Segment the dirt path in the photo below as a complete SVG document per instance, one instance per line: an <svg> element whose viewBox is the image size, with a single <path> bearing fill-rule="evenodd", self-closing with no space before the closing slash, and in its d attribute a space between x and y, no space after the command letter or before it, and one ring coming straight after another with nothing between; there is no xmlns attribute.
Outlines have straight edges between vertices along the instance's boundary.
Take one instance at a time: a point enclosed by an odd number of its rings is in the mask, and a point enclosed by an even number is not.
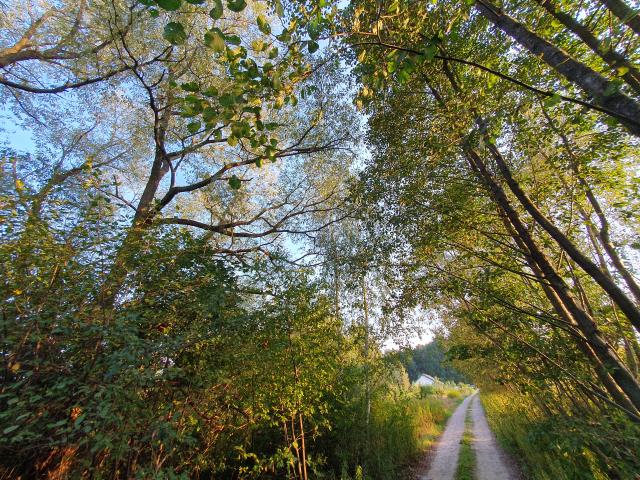
<svg viewBox="0 0 640 480"><path fill-rule="evenodd" d="M518 477L505 454L498 445L493 434L490 430L479 397L474 394L472 402L473 438L473 448L476 458L476 478L479 480L513 480L518 478Z"/></svg>
<svg viewBox="0 0 640 480"><path fill-rule="evenodd" d="M436 450L427 473L418 476L418 480L453 480L457 469L460 447L460 442L465 429L465 418L470 405L473 424L473 449L476 459L475 479L480 480L515 480L519 478L514 467L504 453L497 444L494 436L490 430L481 404L477 394L473 394L465 399L457 408L449 420L443 433L436 446Z"/></svg>
<svg viewBox="0 0 640 480"><path fill-rule="evenodd" d="M419 476L419 480L453 480L457 468L461 439L464 432L466 412L471 401L476 395L474 394L463 401L458 407L448 421L444 432L440 438L437 444L434 456L427 474Z"/></svg>

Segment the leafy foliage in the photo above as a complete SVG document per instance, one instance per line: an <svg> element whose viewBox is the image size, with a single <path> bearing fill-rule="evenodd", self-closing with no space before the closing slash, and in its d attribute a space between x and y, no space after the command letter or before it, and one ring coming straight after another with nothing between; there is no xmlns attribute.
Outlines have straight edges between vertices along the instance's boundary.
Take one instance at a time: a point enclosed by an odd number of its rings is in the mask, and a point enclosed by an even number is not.
<svg viewBox="0 0 640 480"><path fill-rule="evenodd" d="M442 381L463 382L465 381L464 377L451 366L445 363L445 356L444 352L440 346L437 339L427 344L414 347L407 351L400 354L400 358L404 367L407 371L410 381L415 381L422 373L426 373L437 378Z"/></svg>

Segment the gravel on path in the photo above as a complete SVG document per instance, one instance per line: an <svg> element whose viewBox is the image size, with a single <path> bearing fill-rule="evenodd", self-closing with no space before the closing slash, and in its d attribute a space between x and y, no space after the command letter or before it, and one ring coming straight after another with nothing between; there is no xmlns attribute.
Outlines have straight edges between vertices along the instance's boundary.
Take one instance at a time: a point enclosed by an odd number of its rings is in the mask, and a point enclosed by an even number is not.
<svg viewBox="0 0 640 480"><path fill-rule="evenodd" d="M517 480L519 477L511 463L500 447L499 447L493 434L489 428L483 408L478 395L473 395L472 405L473 433L473 449L476 459L476 478L479 480Z"/></svg>
<svg viewBox="0 0 640 480"><path fill-rule="evenodd" d="M465 419L468 407L472 399L476 397L476 393L464 399L447 422L444 432L437 443L435 453L427 474L418 476L419 480L453 480L457 467L460 448L460 442L465 429Z"/></svg>

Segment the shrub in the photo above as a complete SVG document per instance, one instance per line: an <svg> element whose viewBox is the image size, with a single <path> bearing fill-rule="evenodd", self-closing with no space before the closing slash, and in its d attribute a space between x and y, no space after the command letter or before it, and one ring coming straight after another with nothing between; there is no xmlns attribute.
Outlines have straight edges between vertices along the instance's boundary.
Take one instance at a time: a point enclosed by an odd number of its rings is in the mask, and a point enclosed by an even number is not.
<svg viewBox="0 0 640 480"><path fill-rule="evenodd" d="M507 394L503 392L483 393L481 397L491 427L504 447L523 459L526 478L533 480L595 480L619 479L632 480L640 469L640 459L637 455L637 448L640 443L640 428L614 412L607 412L599 416L597 421L585 417L553 415L544 417L534 406L532 399L522 395Z"/></svg>

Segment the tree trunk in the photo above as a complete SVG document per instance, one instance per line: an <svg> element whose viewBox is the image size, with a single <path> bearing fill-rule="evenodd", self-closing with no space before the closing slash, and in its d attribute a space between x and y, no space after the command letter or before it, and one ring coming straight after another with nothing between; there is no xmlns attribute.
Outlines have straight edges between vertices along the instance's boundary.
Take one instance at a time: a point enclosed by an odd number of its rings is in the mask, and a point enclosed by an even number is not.
<svg viewBox="0 0 640 480"><path fill-rule="evenodd" d="M370 379L369 356L370 345L369 330L369 313L366 284L366 272L362 277L362 286L363 312L365 333L364 348L365 374L365 417L366 451L363 471L365 478L368 468L368 462L370 450L370 427L371 405Z"/></svg>
<svg viewBox="0 0 640 480"><path fill-rule="evenodd" d="M170 108L166 108L164 115L156 120L156 125L154 129L154 136L156 147L153 163L142 195L138 203L134 217L128 232L118 250L111 270L100 290L100 307L107 312L113 309L117 296L125 281L128 270L127 265L127 256L131 254L131 250L137 248L145 230L150 226L154 216L157 212L154 206L154 201L161 182L170 169L169 161L164 147L165 137L170 115Z"/></svg>
<svg viewBox="0 0 640 480"><path fill-rule="evenodd" d="M527 247L532 259L539 267L543 276L577 324L585 339L598 357L607 371L611 372L612 377L629 399L636 410L640 410L640 384L621 361L615 352L602 336L595 321L585 312L577 304L564 280L559 276L546 256L539 248L522 222L518 214L511 205L502 187L496 183L492 176L487 170L480 156L472 148L465 148L464 152L471 167L481 178L490 190L493 198L502 209L519 236Z"/></svg>
<svg viewBox="0 0 640 480"><path fill-rule="evenodd" d="M340 317L340 283L339 260L338 251L335 239L334 233L333 226L330 226L331 237L331 250L333 251L332 260L333 264L334 296L334 300L335 316L338 320Z"/></svg>
<svg viewBox="0 0 640 480"><path fill-rule="evenodd" d="M306 452L305 433L304 428L303 417L302 413L299 413L299 419L301 442L302 462L302 466L303 480L307 480L307 472L306 457L307 459Z"/></svg>
<svg viewBox="0 0 640 480"><path fill-rule="evenodd" d="M514 227L502 209L503 215L503 223L518 246L525 254L527 263L534 273L540 280L540 284L543 292L560 318L561 318L568 324L579 328L579 325L564 305L559 297L546 281L544 275L531 255L527 246L519 236ZM627 396L619 388L603 364L584 338L581 336L576 338L576 344L579 349L585 356L592 366L598 378L616 404L635 415L640 415L640 409L636 409Z"/></svg>
<svg viewBox="0 0 640 480"><path fill-rule="evenodd" d="M511 191L530 215L582 269L607 293L638 331L640 332L640 311L621 289L590 259L586 256L536 207L513 177L504 159L494 144L489 144L488 147L500 171Z"/></svg>
<svg viewBox="0 0 640 480"><path fill-rule="evenodd" d="M487 0L476 0L475 6L482 15L534 55L540 58L552 68L571 82L581 87L586 93L594 98L598 105L609 111L611 115L622 121L630 132L640 137L640 104L631 98L619 92L613 83L594 70L573 58L567 53L539 36L503 12Z"/></svg>
<svg viewBox="0 0 640 480"><path fill-rule="evenodd" d="M570 15L559 10L557 5L551 0L536 0L542 7L578 37L597 55L601 58L613 69L618 73L616 70L622 67L628 70L620 77L638 94L640 94L640 71L620 53L612 48L604 48L602 42L585 26Z"/></svg>
<svg viewBox="0 0 640 480"><path fill-rule="evenodd" d="M636 34L640 35L640 16L633 10L622 0L601 0L602 3L616 16L626 25L633 30Z"/></svg>
<svg viewBox="0 0 640 480"><path fill-rule="evenodd" d="M569 157L571 169L598 219L600 224L600 228L595 236L603 247L616 270L622 277L637 303L640 303L640 286L636 281L632 273L628 270L611 241L610 234L610 224L593 190L580 171L579 166L579 162L574 152L566 135L560 128L556 126L543 108L542 111L550 126L560 138ZM579 209L587 227L589 235L598 256L603 271L610 277L612 276L608 271L601 253L594 240L594 228L592 225L590 216L580 207Z"/></svg>

